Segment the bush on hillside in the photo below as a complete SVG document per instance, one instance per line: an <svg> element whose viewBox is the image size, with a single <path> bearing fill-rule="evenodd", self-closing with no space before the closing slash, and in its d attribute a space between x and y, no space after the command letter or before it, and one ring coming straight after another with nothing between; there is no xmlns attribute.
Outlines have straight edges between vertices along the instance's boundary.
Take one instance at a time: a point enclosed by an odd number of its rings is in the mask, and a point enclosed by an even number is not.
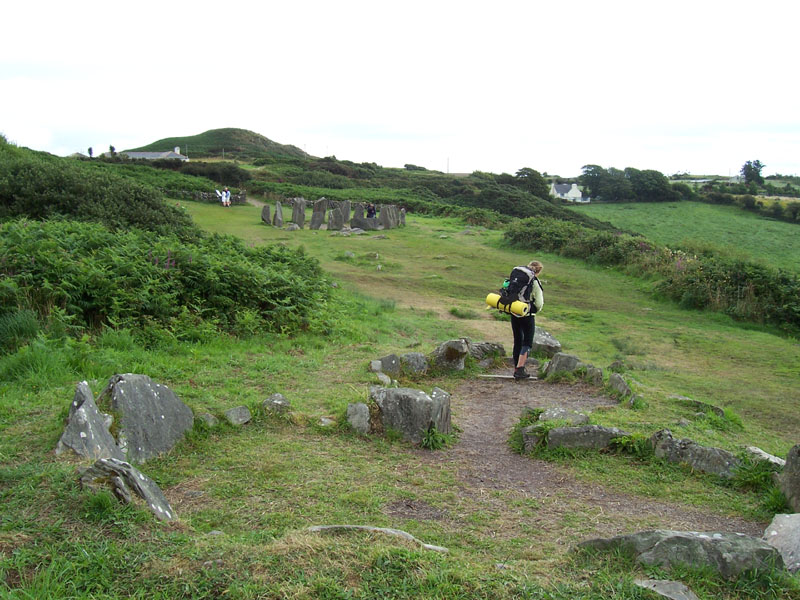
<svg viewBox="0 0 800 600"><path fill-rule="evenodd" d="M113 229L139 228L165 234L174 234L186 239L196 238L200 233L186 213L166 204L161 194L153 188L136 182L107 170L98 170L84 163L16 147L0 140L0 220L23 217L40 220L56 218L70 218L75 220L100 222Z"/></svg>
<svg viewBox="0 0 800 600"><path fill-rule="evenodd" d="M225 236L201 237L191 242L138 230L113 232L103 225L64 221L37 222L21 219L0 224L0 317L30 310L45 324L55 312L78 330L95 331L104 326L145 330L153 327L169 331L179 338L189 336L198 327L235 333L244 322L262 331L294 332L311 327L310 313L325 314L324 279L315 260L298 251L276 246L249 248L236 238ZM31 329L29 321L17 316L3 320L4 326L10 330Z"/></svg>
<svg viewBox="0 0 800 600"><path fill-rule="evenodd" d="M637 273L648 273L663 279L657 286L658 295L677 301L686 308L709 309L727 313L737 319L758 322L767 322L789 331L800 331L800 278L794 274L738 260L719 257L710 253L706 255L689 255L681 251L657 246L643 237L597 230L549 218L518 220L506 231L505 238L512 245L530 250L545 251L582 259L598 264L628 267Z"/></svg>

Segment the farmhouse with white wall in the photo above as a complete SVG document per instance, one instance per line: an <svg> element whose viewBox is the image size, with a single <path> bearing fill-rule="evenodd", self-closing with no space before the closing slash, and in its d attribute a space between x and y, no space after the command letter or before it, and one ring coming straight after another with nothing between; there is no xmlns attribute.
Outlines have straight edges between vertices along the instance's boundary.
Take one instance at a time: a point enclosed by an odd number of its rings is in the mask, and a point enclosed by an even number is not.
<svg viewBox="0 0 800 600"><path fill-rule="evenodd" d="M570 183L565 184L551 183L550 190L551 196L573 202L589 202L589 197L584 197L581 191L575 183L569 184Z"/></svg>

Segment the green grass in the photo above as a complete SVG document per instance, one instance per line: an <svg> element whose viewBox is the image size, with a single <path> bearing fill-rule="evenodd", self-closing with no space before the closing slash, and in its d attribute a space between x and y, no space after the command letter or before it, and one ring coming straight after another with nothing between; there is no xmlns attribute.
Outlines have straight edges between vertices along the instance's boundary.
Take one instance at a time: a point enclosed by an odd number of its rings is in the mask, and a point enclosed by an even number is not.
<svg viewBox="0 0 800 600"><path fill-rule="evenodd" d="M287 232L260 224L260 209L250 206L231 207L186 202L186 209L203 228L236 235L253 245L277 243L307 250L337 282L328 335L218 337L194 344L166 342L148 351L137 346L129 332L106 332L80 343L41 345L1 359L0 430L0 597L107 598L554 598L559 599L648 598L632 581L655 573L631 562L574 557L569 548L602 528L657 526L655 516L614 523L587 499L557 494L532 500L513 490L469 490L436 451L429 453L386 438L361 438L341 428L317 428L320 416L342 419L347 403L365 400L374 378L366 369L370 360L390 353L429 352L442 340L463 336L510 345L510 327L485 310L484 299L516 265L538 258L544 263L545 306L536 323L559 339L566 350L602 368L622 357L634 391L645 396L646 407L633 411L621 406L593 413L593 421L644 435L691 417L681 436L734 450L750 443L781 456L796 442L800 350L796 341L713 314L687 311L653 299L647 283L619 273L551 255L526 256L502 247L500 231L484 230L468 236L458 221L409 215L407 228L348 238L321 231ZM196 412L217 413L244 403L256 415L248 426L198 429L169 454L146 464L142 469L161 486L181 518L180 524L160 525L141 509L125 508L77 489L74 462L52 455L77 381L86 378L95 394L115 372L141 372L170 387ZM631 457L598 454L558 464L564 473L612 490L759 520L767 518L755 493L734 490L678 469L645 464ZM785 580L724 583L702 574L690 581L705 598L800 598L798 584ZM432 554L405 542L369 534L319 535L305 531L308 526L341 523L401 528L425 542L450 548L447 555ZM725 427L694 416L670 394L681 394L726 408L741 419L741 426ZM260 412L260 402L279 391L293 403L293 419L279 419ZM389 508L418 503L439 511L439 518L398 517ZM450 390L465 380L456 376L439 376L409 385ZM375 255L392 268L379 271L358 259ZM348 251L358 260L341 260Z"/></svg>
<svg viewBox="0 0 800 600"><path fill-rule="evenodd" d="M712 248L726 255L756 262L794 272L800 272L800 238L797 225L789 223L767 219L732 206L723 206L694 202L672 202L668 203L640 203L606 204L599 203L577 206L573 210L597 219L608 221L620 228L638 232L659 245L696 251L706 248Z"/></svg>

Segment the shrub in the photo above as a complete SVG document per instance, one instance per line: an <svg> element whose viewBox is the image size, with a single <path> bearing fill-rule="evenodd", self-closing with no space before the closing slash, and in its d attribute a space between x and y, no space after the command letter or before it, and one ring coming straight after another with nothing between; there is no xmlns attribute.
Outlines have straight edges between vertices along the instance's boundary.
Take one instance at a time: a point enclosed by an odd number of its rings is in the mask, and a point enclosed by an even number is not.
<svg viewBox="0 0 800 600"><path fill-rule="evenodd" d="M106 170L98 170L83 162L60 158L44 153L18 148L0 141L0 220L24 216L33 219L41 220L59 217L83 221L101 222L111 229L118 230L134 227L189 239L196 238L200 233L186 213L166 205L159 191Z"/></svg>
<svg viewBox="0 0 800 600"><path fill-rule="evenodd" d="M292 332L318 325L325 328L322 320L311 321L309 313L324 314L327 301L318 263L303 253L278 246L249 248L233 237L222 236L202 237L193 242L183 242L175 237L164 237L138 230L113 232L102 225L65 221L37 222L19 220L0 224L0 273L3 283L0 293L0 314L26 309L45 319L59 311L76 322L81 329L99 330L103 326L146 330L154 326L171 331L177 335L203 336L211 329L248 334L256 330Z"/></svg>
<svg viewBox="0 0 800 600"><path fill-rule="evenodd" d="M726 313L737 319L759 322L768 322L788 331L800 330L800 279L797 275L752 263L716 256L710 249L706 255L689 255L681 251L657 246L644 238L620 233L610 233L550 218L518 220L506 230L505 239L511 245L533 250L551 252L583 259L589 262L622 267L662 278L655 288L657 294L675 301L685 308L702 309L706 308Z"/></svg>

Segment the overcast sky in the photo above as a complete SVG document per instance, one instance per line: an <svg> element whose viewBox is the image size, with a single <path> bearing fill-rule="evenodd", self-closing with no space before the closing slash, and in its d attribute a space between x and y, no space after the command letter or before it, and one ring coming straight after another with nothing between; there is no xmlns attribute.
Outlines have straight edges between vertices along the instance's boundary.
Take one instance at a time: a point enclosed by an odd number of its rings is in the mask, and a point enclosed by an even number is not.
<svg viewBox="0 0 800 600"><path fill-rule="evenodd" d="M800 2L794 0L550 1L279 1L62 1L23 0L3 3L0 13L0 130L12 143L60 155L132 148L167 137L195 135L214 128L235 127L252 130L282 144L294 144L311 154L396 167L410 163L441 171L513 173L523 166L566 177L579 175L584 164L700 174L736 174L746 160L761 160L765 173L800 174L800 108L797 79Z"/></svg>

